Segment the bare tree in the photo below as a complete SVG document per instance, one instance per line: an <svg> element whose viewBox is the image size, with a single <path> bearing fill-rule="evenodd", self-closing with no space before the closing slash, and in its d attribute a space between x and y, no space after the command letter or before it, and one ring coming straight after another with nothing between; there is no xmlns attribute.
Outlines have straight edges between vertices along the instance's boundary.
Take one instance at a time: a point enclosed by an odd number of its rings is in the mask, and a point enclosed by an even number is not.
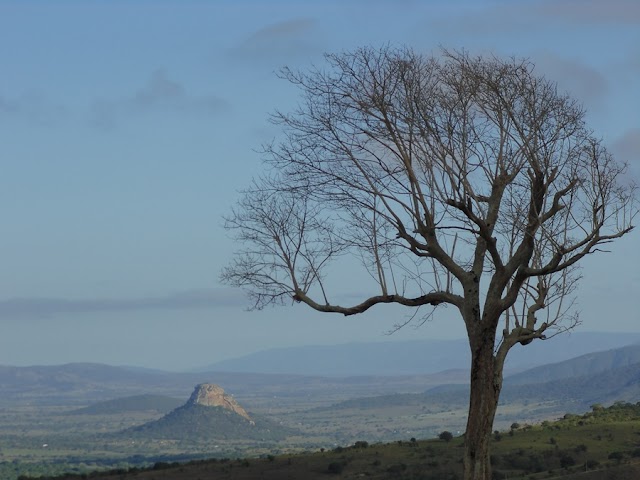
<svg viewBox="0 0 640 480"><path fill-rule="evenodd" d="M466 53L443 51L439 57L426 57L404 48L361 49L348 53L326 56L328 66L305 73L283 69L282 76L301 90L301 102L293 113L276 112L271 120L284 131L281 141L264 147L269 174L253 183L225 223L243 247L221 276L226 283L248 289L256 309L274 303L301 302L318 311L354 315L380 304L397 304L421 310L425 316L444 303L457 308L465 325L471 352L471 390L465 442L464 467L466 479L490 479L489 441L502 383L505 358L510 348L563 331L579 323L571 295L579 278L578 261L631 231L636 212L635 187L624 180L625 166L616 162L584 123L584 111L576 101L558 91L555 84L535 74L533 65L526 60L473 57ZM331 293L334 275L345 275L332 261L345 255L356 256L376 283L370 295L351 305L336 304Z"/></svg>

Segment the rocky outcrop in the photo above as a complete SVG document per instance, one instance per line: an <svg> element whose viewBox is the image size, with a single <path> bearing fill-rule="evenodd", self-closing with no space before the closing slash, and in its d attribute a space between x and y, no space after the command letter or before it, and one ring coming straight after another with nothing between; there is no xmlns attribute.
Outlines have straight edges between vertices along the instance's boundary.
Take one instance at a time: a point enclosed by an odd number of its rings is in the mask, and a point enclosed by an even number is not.
<svg viewBox="0 0 640 480"><path fill-rule="evenodd" d="M252 424L256 424L255 423L248 414L236 401L232 396L226 394L223 388L214 384L201 384L196 386L187 404L195 405L199 405L207 407L221 407L227 410L231 411L248 420Z"/></svg>
<svg viewBox="0 0 640 480"><path fill-rule="evenodd" d="M226 394L222 388L213 384L201 384L196 387L188 401L159 419L126 429L122 432L128 439L135 438L183 440L197 442L253 441L257 442L274 441L280 441L291 435L299 435L299 432L294 431L266 418L258 416L253 418L239 405L231 395Z"/></svg>

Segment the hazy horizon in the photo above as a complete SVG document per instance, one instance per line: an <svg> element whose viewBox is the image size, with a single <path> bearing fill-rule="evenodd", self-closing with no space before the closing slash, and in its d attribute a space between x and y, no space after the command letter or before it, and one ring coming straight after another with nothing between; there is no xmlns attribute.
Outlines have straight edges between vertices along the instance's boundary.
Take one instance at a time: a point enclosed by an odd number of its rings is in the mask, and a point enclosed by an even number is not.
<svg viewBox="0 0 640 480"><path fill-rule="evenodd" d="M413 343L420 345L432 343L440 353L443 346L467 348L467 339L463 337L453 338L433 338L397 340L387 337L383 339L376 339L367 342L355 340L342 343L315 343L286 346L273 346L231 355L226 357L218 357L209 362L197 364L177 364L165 366L151 363L134 364L125 362L75 361L64 362L46 361L31 363L0 363L0 367L45 367L78 364L95 364L107 366L181 373L214 371L249 372L243 363L255 364L266 356L272 363L266 368L256 368L250 373L278 373L311 375L346 376L343 371L332 371L331 362L320 361L312 354L313 371L308 371L296 364L290 372L285 367L291 362L283 358L305 351L306 356L303 360L309 361L308 354L316 351L334 353L339 350L343 356L345 346L353 349L355 358L352 362L342 358L336 361L356 365L354 369L358 370L358 365L366 364L369 372L351 373L347 376L374 375L389 375L383 372L386 366L376 370L368 364L378 362L378 358L373 362L358 357L363 348L368 352L372 346L389 346L400 343L402 349ZM510 352L505 372L519 371L543 364L551 364L592 353L602 352L634 345L640 345L640 332L578 331L567 332L543 342L536 342L533 347L517 347ZM416 364L415 360L404 359L415 367L406 375L442 372L468 367L466 355L462 361L447 350L449 360L455 359L458 364L447 363L446 359L427 365ZM243 368L227 370L225 366L230 364ZM427 350L417 355L418 357L431 353ZM274 361L278 372L268 371L274 368ZM404 356L408 355L407 351L400 350ZM323 373L318 372L318 368L323 369ZM391 366L391 371L398 368ZM396 363L403 361L396 359Z"/></svg>

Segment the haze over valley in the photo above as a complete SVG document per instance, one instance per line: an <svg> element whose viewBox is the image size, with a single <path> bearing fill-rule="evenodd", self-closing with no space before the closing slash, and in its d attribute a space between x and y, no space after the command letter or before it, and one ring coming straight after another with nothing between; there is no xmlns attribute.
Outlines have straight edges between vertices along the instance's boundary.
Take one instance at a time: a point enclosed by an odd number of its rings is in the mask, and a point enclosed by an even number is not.
<svg viewBox="0 0 640 480"><path fill-rule="evenodd" d="M181 373L92 364L76 364L40 367L0 367L0 421L4 427L0 435L1 471L11 479L11 472L61 472L88 468L114 468L120 465L143 466L162 461L265 455L350 445L365 438L370 442L386 442L416 438L435 438L441 431L463 432L466 419L468 396L468 368L426 373L401 373L405 359L397 357L396 372L388 375L367 375L362 373L379 344L360 344L361 363L353 359L351 367L361 372L358 376L338 375L327 369L324 376L289 373L262 373L213 371ZM587 411L595 404L610 405L616 402L635 402L640 395L640 343L626 344L633 339L614 334L600 334L600 338L620 347L606 350L595 350L551 364L543 364L541 359L529 361L536 366L508 375L494 428L507 431L512 423L533 424ZM423 344L421 349L442 355L441 342ZM580 335L582 350L589 344L589 333ZM308 348L306 358L311 364L316 348ZM274 359L281 358L282 352L273 350ZM199 394L199 387L216 384ZM299 356L306 349L298 349L294 353ZM263 352L263 360L271 353Z"/></svg>
<svg viewBox="0 0 640 480"><path fill-rule="evenodd" d="M640 3L636 0L323 1L75 0L36 2L0 1L0 261L0 480L97 478L135 480L330 478L457 480L640 478L640 252L636 224L640 215Z"/></svg>

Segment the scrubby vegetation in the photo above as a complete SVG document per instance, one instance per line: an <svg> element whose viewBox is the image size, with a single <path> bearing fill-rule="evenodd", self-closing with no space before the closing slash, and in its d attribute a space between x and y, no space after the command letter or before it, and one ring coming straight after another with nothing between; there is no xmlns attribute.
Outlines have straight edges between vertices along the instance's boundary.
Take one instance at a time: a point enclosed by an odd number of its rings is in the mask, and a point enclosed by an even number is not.
<svg viewBox="0 0 640 480"><path fill-rule="evenodd" d="M127 412L134 412L155 411L161 413L167 413L183 404L183 400L178 399L161 395L154 395L146 394L108 400L95 403L89 406L75 410L70 413L79 414L96 415Z"/></svg>
<svg viewBox="0 0 640 480"><path fill-rule="evenodd" d="M358 441L347 447L324 448L300 454L267 454L254 458L199 460L183 463L167 460L157 461L146 469L136 466L128 468L123 466L111 472L69 475L54 478L68 480L80 478L111 480L128 478L165 480L206 478L247 480L257 478L265 479L296 478L314 479L366 477L372 479L392 478L396 479L451 480L461 478L462 437L445 435L446 431L433 440L411 440L382 444L372 444L364 440ZM599 480L603 478L640 478L640 402L635 404L619 402L607 408L593 404L591 411L581 415L568 414L556 421L533 425L513 423L508 431L500 432L500 440L493 440L491 460L496 480L509 478L544 479L558 478L588 480Z"/></svg>

